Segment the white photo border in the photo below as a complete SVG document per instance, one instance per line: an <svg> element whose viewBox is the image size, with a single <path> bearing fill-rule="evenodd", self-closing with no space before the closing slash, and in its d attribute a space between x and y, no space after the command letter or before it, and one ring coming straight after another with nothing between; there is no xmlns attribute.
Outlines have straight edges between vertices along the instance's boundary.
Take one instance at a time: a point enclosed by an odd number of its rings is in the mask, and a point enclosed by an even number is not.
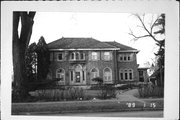
<svg viewBox="0 0 180 120"><path fill-rule="evenodd" d="M12 11L28 11L51 12L107 12L111 13L115 12L126 13L165 13L166 19L166 38L165 47L166 45L165 52L165 87L164 92L165 90L164 101L164 118L155 118L158 119L178 119L179 111L179 38L179 17L178 2L174 1L144 1L138 0L140 1L5 1L1 2L1 81L1 115L2 119L15 119L19 120L23 119L40 120L48 120L53 119L51 120L62 119L91 119L89 120L96 119L120 119L115 117L111 118L80 117L67 117L53 116L54 117L47 116L33 116L11 115L11 83L13 76L12 53ZM123 119L145 119L143 118L128 118L120 118Z"/></svg>

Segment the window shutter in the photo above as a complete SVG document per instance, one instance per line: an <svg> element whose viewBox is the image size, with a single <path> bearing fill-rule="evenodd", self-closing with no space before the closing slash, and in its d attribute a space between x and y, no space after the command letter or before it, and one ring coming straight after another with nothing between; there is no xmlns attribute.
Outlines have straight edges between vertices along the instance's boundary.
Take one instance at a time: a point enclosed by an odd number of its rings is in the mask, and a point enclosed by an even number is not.
<svg viewBox="0 0 180 120"><path fill-rule="evenodd" d="M67 59L68 53L66 50L63 57L63 60L67 60L68 58Z"/></svg>
<svg viewBox="0 0 180 120"><path fill-rule="evenodd" d="M97 60L100 60L100 52L97 52Z"/></svg>
<svg viewBox="0 0 180 120"><path fill-rule="evenodd" d="M101 52L101 60L104 60L104 52Z"/></svg>
<svg viewBox="0 0 180 120"><path fill-rule="evenodd" d="M112 60L113 56L113 54L112 56L113 52L110 52L110 60Z"/></svg>
<svg viewBox="0 0 180 120"><path fill-rule="evenodd" d="M92 52L89 52L89 60L92 60Z"/></svg>

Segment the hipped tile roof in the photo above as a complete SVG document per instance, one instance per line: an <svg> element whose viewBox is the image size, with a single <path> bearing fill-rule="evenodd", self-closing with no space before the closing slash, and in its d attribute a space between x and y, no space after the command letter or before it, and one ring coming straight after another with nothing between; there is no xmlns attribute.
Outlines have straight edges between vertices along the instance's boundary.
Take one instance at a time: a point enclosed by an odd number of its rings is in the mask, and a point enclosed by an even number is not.
<svg viewBox="0 0 180 120"><path fill-rule="evenodd" d="M104 42L114 46L118 48L120 48L120 50L138 50L131 47L121 44L115 41L111 42Z"/></svg>
<svg viewBox="0 0 180 120"><path fill-rule="evenodd" d="M63 37L59 39L52 42L48 44L48 48L51 49L95 49L112 48L120 48L120 50L137 50L133 48L116 42L102 42L93 38L65 38Z"/></svg>

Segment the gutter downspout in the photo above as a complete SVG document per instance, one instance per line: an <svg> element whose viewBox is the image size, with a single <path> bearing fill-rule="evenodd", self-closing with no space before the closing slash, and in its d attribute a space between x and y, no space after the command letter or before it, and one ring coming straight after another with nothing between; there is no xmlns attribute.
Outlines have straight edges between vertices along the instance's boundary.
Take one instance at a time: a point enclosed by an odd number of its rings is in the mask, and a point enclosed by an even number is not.
<svg viewBox="0 0 180 120"><path fill-rule="evenodd" d="M117 60L117 54L116 56L117 52L115 49L114 54L114 69L115 75L115 79L114 83L117 84L118 82L118 69L117 71L118 67Z"/></svg>

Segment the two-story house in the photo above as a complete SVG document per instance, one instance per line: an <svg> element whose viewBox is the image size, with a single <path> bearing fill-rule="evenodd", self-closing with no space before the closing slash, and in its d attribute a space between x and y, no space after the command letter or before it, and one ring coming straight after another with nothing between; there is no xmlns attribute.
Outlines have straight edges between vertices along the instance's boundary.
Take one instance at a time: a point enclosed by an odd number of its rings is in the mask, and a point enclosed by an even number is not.
<svg viewBox="0 0 180 120"><path fill-rule="evenodd" d="M113 84L129 82L139 82L138 66L136 58L136 54L138 53L138 50L121 44L114 41L115 42L102 42L92 38L62 38L48 44L48 47L50 51L50 59L51 63L50 68L50 74L51 78L60 78L63 80L59 81L59 85L86 85L97 84L91 79L98 77L104 78L103 79L104 83L107 84Z"/></svg>

